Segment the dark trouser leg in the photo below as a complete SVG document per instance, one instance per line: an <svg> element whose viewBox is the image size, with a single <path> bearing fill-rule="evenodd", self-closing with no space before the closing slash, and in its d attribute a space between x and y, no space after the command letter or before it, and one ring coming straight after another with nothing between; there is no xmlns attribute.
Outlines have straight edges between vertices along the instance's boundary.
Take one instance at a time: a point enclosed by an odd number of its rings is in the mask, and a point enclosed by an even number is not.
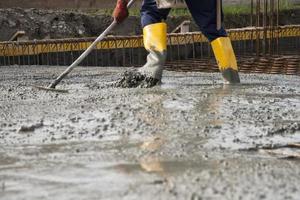
<svg viewBox="0 0 300 200"><path fill-rule="evenodd" d="M155 0L143 0L142 6L141 9L141 23L143 28L148 25L149 25L162 22L166 19L170 11L170 9L159 9L158 10L157 5Z"/></svg>
<svg viewBox="0 0 300 200"><path fill-rule="evenodd" d="M210 41L212 41L220 37L225 37L228 35L223 27L219 30L217 30L217 18L216 20L217 13L216 4L216 0L186 0L186 3L196 23L199 27L201 31L209 40Z"/></svg>

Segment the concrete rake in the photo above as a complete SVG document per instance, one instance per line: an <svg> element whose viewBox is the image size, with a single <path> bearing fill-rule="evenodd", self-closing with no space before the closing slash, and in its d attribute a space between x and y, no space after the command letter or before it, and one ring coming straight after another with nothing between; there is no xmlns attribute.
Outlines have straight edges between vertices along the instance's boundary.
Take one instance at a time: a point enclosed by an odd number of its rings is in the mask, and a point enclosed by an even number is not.
<svg viewBox="0 0 300 200"><path fill-rule="evenodd" d="M105 38L109 32L113 30L118 24L116 20L114 20L106 30L101 34L98 37L79 57L59 76L47 87L39 86L32 86L40 90L43 90L55 92L66 93L68 92L68 90L58 89L56 89L56 87L67 75L71 73L71 71L75 68L86 58L99 42ZM129 8L133 5L136 0L132 0L127 4L127 8Z"/></svg>

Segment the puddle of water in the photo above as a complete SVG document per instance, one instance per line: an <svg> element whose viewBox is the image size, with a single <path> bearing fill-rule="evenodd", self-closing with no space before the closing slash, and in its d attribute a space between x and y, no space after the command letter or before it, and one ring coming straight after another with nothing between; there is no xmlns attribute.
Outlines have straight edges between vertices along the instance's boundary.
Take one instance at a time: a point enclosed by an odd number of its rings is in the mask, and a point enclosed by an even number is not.
<svg viewBox="0 0 300 200"><path fill-rule="evenodd" d="M194 103L191 99L191 101L185 100L172 100L168 99L170 100L165 100L163 103L163 107L167 109L180 110L186 111L191 110L194 108Z"/></svg>
<svg viewBox="0 0 300 200"><path fill-rule="evenodd" d="M6 156L2 154L0 154L0 169L1 167L1 166L10 165L12 165L18 161L19 160L12 157Z"/></svg>

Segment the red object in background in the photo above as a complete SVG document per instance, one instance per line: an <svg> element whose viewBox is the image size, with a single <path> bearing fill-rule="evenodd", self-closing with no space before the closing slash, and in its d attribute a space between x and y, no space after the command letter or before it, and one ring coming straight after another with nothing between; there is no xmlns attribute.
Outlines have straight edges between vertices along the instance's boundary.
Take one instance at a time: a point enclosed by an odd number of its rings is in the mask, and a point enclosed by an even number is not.
<svg viewBox="0 0 300 200"><path fill-rule="evenodd" d="M129 15L127 7L128 1L129 0L118 0L117 3L117 4L114 10L113 15L114 19L119 23L123 22L128 16Z"/></svg>

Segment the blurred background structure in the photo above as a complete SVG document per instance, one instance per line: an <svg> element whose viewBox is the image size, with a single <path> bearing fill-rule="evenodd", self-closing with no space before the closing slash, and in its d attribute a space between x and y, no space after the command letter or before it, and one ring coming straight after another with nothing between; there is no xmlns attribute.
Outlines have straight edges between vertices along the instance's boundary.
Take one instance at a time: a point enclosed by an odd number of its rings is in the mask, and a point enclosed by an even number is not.
<svg viewBox="0 0 300 200"><path fill-rule="evenodd" d="M65 66L69 65L88 47L98 34L102 32L111 21L110 15L116 1L105 0L11 0L0 2L0 32L0 65L61 65ZM247 73L300 74L300 0L224 0L225 25L233 42L238 59L241 71ZM168 47L169 51L167 69L183 71L204 71L213 72L218 70L209 44L193 22L186 8L177 8L172 11L167 22L169 26ZM144 50L139 21L138 3L131 11L132 17L109 37L98 45L96 49L86 59L81 65L85 66L141 66L145 61L147 52Z"/></svg>

